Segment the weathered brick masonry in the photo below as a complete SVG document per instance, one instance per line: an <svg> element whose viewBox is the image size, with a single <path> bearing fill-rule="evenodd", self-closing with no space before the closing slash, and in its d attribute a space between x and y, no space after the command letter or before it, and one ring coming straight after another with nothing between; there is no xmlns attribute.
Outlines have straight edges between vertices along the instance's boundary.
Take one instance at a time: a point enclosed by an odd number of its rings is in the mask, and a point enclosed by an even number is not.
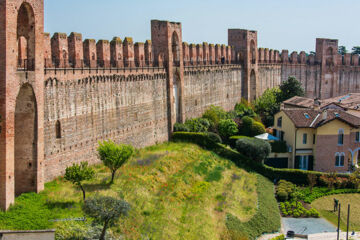
<svg viewBox="0 0 360 240"><path fill-rule="evenodd" d="M105 40L83 39L81 33L56 33L52 36L44 32L44 13L43 0L0 0L0 23L0 175L0 208L7 209L16 196L24 192L41 191L45 182L63 173L66 167L76 162L87 161L94 164L97 160L96 149L99 141L107 139L128 143L141 147L168 140L175 122L182 122L189 118L200 116L210 105L217 105L229 110L243 97L251 101L260 95L268 88L278 85L292 74L302 82L308 96L323 98L359 91L360 78L359 55L338 56L338 40L316 39L316 55L307 55L303 52L289 54L286 49L281 52L257 47L257 31L230 29L228 33L228 46L217 44L190 44L183 42L181 24L155 20L151 21L151 40L135 44L130 36L123 39L115 36L111 41Z"/></svg>

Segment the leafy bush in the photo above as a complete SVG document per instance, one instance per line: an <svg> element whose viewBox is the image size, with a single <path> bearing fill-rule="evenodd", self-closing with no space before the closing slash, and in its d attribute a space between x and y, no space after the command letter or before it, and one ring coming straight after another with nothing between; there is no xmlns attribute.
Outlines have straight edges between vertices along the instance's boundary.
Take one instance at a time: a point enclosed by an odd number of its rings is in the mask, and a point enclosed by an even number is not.
<svg viewBox="0 0 360 240"><path fill-rule="evenodd" d="M215 133L211 132L207 132L207 137L211 140L216 143L222 143L222 140L220 136Z"/></svg>
<svg viewBox="0 0 360 240"><path fill-rule="evenodd" d="M282 82L279 88L280 88L280 94L279 92L277 101L281 103L282 102L295 96L305 96L305 92L303 86L302 88L302 84L293 76L290 76L287 81Z"/></svg>
<svg viewBox="0 0 360 240"><path fill-rule="evenodd" d="M272 240L285 240L285 235L282 234L282 235L276 237L271 239Z"/></svg>
<svg viewBox="0 0 360 240"><path fill-rule="evenodd" d="M286 153L288 151L286 142L284 141L272 141L274 142L270 142L271 148L272 148L272 152L277 153Z"/></svg>
<svg viewBox="0 0 360 240"><path fill-rule="evenodd" d="M231 136L229 139L229 143L230 147L234 148L235 150L236 146L236 141L239 139L245 138L249 138L251 137L243 136Z"/></svg>
<svg viewBox="0 0 360 240"><path fill-rule="evenodd" d="M261 162L269 155L271 151L271 147L269 143L259 139L253 138L243 138L236 141L236 148L239 152L252 159L253 159L257 162Z"/></svg>
<svg viewBox="0 0 360 240"><path fill-rule="evenodd" d="M102 161L104 165L110 169L112 173L111 178L111 183L113 183L116 172L133 154L134 152L134 148L130 145L120 144L116 144L112 141L111 140L107 141L99 142L99 146L97 150L99 155L100 160Z"/></svg>
<svg viewBox="0 0 360 240"><path fill-rule="evenodd" d="M289 200L292 196L292 195L295 191L296 190L296 186L292 183L284 180L280 180L277 186L276 191L276 195L279 201L284 201Z"/></svg>
<svg viewBox="0 0 360 240"><path fill-rule="evenodd" d="M262 123L257 121L253 121L252 125L251 126L250 132L252 137L255 136L262 134L266 132L265 127Z"/></svg>
<svg viewBox="0 0 360 240"><path fill-rule="evenodd" d="M221 120L219 123L218 130L220 135L223 139L227 139L232 136L236 135L238 133L238 129L237 125L233 120L229 119L225 120Z"/></svg>
<svg viewBox="0 0 360 240"><path fill-rule="evenodd" d="M185 125L191 133L192 132L207 132L210 126L210 121L204 118L195 118L193 119L186 120Z"/></svg>
<svg viewBox="0 0 360 240"><path fill-rule="evenodd" d="M89 180L93 179L95 175L95 171L88 166L88 162L82 162L79 164L74 164L71 166L66 168L65 173L65 177L64 175L65 180L69 181L78 186L82 190L83 194L83 198L85 201L86 195L85 190L82 184L83 181Z"/></svg>
<svg viewBox="0 0 360 240"><path fill-rule="evenodd" d="M175 123L174 126L174 132L190 132L189 128L184 124L180 123Z"/></svg>
<svg viewBox="0 0 360 240"><path fill-rule="evenodd" d="M227 115L228 115L226 111L220 107L218 107L213 105L207 110L206 110L202 117L203 118L207 119L212 124L216 127L219 123L220 120L227 119Z"/></svg>
<svg viewBox="0 0 360 240"><path fill-rule="evenodd" d="M247 116L252 118L256 117L256 114L251 104L244 99L243 98L241 102L236 104L234 108L235 112L236 112L237 116L241 118Z"/></svg>
<svg viewBox="0 0 360 240"><path fill-rule="evenodd" d="M247 116L246 116L241 119L241 121L242 121L239 133L241 134L239 135L250 136L251 136L251 128L254 120L251 118Z"/></svg>

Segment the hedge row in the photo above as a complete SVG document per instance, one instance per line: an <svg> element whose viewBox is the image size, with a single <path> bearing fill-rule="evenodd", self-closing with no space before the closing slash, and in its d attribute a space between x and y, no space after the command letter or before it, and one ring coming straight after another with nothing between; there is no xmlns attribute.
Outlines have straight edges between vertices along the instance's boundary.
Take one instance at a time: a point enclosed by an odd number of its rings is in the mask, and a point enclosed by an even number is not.
<svg viewBox="0 0 360 240"><path fill-rule="evenodd" d="M280 228L280 218L278 206L275 198L274 197L274 188L272 183L261 175L257 175L257 179L258 209L254 216L247 222L242 222L237 218L231 214L227 214L226 221L226 225L229 231L233 235L246 237L243 239L255 239L265 233L269 233L278 232Z"/></svg>
<svg viewBox="0 0 360 240"><path fill-rule="evenodd" d="M298 169L282 169L270 167L256 162L246 157L242 154L221 144L213 142L205 133L177 132L173 134L172 139L174 141L182 141L194 143L204 148L211 150L221 156L229 159L233 161L238 166L247 170L252 170L257 172L265 176L271 180L278 180L283 179L294 183L298 185L308 185L307 178L308 174L312 174L318 177L323 176L330 176L330 174L321 172L300 170ZM337 174L338 177L349 178L349 174Z"/></svg>
<svg viewBox="0 0 360 240"><path fill-rule="evenodd" d="M301 200L304 200L305 203L311 203L317 199L325 196L341 194L347 194L360 193L360 190L358 189L330 189L326 187L319 188L318 187L314 188L312 192L311 193L309 188L306 188L302 190L300 190L301 195L302 195L305 197Z"/></svg>

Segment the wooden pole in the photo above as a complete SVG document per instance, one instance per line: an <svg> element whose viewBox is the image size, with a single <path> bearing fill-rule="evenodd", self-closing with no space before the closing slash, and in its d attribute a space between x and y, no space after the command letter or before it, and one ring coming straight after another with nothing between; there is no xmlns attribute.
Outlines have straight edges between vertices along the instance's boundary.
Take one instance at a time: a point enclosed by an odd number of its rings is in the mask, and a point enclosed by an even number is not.
<svg viewBox="0 0 360 240"><path fill-rule="evenodd" d="M348 210L347 223L347 227L346 240L348 240L349 226L350 212L350 204L348 204Z"/></svg>
<svg viewBox="0 0 360 240"><path fill-rule="evenodd" d="M339 240L340 228L340 218L341 208L341 204L339 204L338 213L338 223L337 236L337 240Z"/></svg>

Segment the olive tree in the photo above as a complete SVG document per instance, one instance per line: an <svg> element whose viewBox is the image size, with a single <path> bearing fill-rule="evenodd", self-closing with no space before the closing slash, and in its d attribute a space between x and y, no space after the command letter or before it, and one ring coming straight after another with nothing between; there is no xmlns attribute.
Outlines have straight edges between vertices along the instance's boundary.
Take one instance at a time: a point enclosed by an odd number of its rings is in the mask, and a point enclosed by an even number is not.
<svg viewBox="0 0 360 240"><path fill-rule="evenodd" d="M128 212L130 209L130 205L126 201L117 199L109 196L96 196L86 200L83 206L83 210L85 214L94 219L94 222L103 225L102 231L99 240L105 240L106 231L108 227L115 225L117 220L122 216L127 216Z"/></svg>
<svg viewBox="0 0 360 240"><path fill-rule="evenodd" d="M83 187L82 182L86 180L90 180L94 178L95 174L95 171L88 166L88 162L82 162L79 164L74 164L71 166L66 168L65 176L64 178L68 181L69 181L78 186L79 186L83 193L83 199L85 200L86 197L85 190Z"/></svg>
<svg viewBox="0 0 360 240"><path fill-rule="evenodd" d="M115 175L117 170L132 156L134 152L134 148L130 145L122 144L116 144L112 141L111 140L107 141L103 141L102 143L99 143L99 146L97 150L101 161L102 161L104 165L110 169L112 174L110 183L114 182Z"/></svg>

